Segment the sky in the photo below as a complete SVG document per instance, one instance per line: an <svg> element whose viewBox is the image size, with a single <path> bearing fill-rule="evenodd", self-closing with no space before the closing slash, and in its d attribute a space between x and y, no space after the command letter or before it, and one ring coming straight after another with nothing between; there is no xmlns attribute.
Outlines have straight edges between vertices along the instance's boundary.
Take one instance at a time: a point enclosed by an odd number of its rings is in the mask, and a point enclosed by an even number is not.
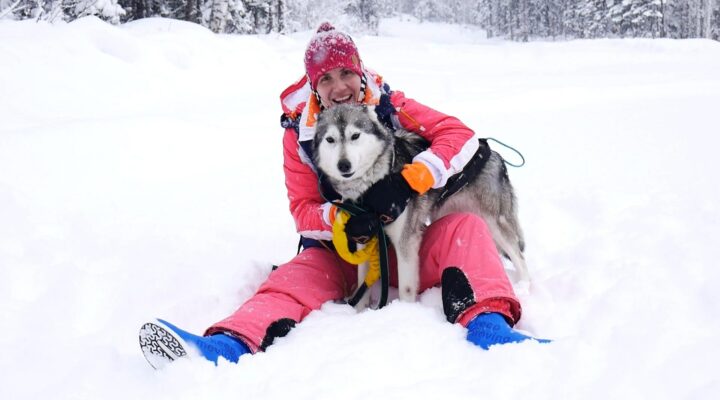
<svg viewBox="0 0 720 400"><path fill-rule="evenodd" d="M357 313L347 305L328 303L263 353L242 357L238 364L213 364L197 358L180 361L161 371L151 369L139 351L137 334L142 323L158 316L196 334L228 315L253 294L273 266L295 255L297 240L283 181L279 93L303 74L302 54L311 32L288 35L218 36L196 25L167 19L145 19L115 27L93 17L54 25L24 21L0 21L0 349L0 399L252 398L277 399L385 398L516 399L598 398L711 399L720 391L715 364L720 355L720 272L715 263L720 224L717 181L717 106L720 100L720 43L707 40L615 39L517 43L486 39L480 30L394 18L382 21L379 36L354 37L366 65L380 73L394 90L462 120L481 137L493 137L520 149L528 163L509 172L518 197L532 285L515 287L524 311L517 329L554 342L509 344L483 351L466 341L464 328L445 322L438 287L421 294L417 303L393 302L385 308ZM512 161L514 153L494 147Z"/></svg>

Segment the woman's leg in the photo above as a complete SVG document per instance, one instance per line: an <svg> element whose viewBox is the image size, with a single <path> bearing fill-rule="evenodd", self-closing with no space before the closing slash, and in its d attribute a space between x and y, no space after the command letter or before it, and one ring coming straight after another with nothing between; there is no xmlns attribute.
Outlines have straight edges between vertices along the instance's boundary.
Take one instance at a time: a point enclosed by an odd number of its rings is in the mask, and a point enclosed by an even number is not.
<svg viewBox="0 0 720 400"><path fill-rule="evenodd" d="M356 268L342 261L335 253L323 248L308 248L288 262L272 272L256 293L233 314L210 327L204 334L228 333L239 338L249 346L253 352L263 350L273 342L275 338L285 336L294 325L301 321L312 311L319 309L326 301L343 299L357 283L357 272Z"/></svg>
<svg viewBox="0 0 720 400"><path fill-rule="evenodd" d="M494 312L502 314L512 325L520 319L521 307L507 276L491 235L484 220L475 214L463 213L454 213L439 219L429 226L423 238L420 253L420 291L441 284L444 310L449 322L457 322L465 326L479 313Z"/></svg>

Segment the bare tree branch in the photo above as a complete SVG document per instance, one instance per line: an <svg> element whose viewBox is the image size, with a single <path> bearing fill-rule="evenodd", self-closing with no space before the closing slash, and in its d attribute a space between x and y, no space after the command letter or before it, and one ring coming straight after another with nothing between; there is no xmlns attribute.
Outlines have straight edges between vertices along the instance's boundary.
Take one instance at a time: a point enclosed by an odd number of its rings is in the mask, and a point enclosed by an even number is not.
<svg viewBox="0 0 720 400"><path fill-rule="evenodd" d="M16 0L16 2L4 10L1 10L0 13L0 19L4 18L7 15L15 11L15 7L17 7L20 3L23 0Z"/></svg>

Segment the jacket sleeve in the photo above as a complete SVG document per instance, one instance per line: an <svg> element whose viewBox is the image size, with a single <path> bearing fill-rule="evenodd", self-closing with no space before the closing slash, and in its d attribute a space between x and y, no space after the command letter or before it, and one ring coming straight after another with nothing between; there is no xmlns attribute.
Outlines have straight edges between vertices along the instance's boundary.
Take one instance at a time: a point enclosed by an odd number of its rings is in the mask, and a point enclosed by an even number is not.
<svg viewBox="0 0 720 400"><path fill-rule="evenodd" d="M318 177L311 167L302 160L296 134L293 128L285 129L283 140L284 158L283 165L286 185L290 207L290 211L294 219L298 233L305 237L320 240L328 240L332 239L331 227L327 221L329 221L330 203L324 201L318 189Z"/></svg>
<svg viewBox="0 0 720 400"><path fill-rule="evenodd" d="M479 143L473 131L456 118L442 113L411 99L405 97L403 92L394 91L391 96L391 101L397 112L398 121L404 129L418 134L431 142L429 149L417 155L413 161L418 161L426 165L432 174L434 179L433 188L443 187L449 177L461 171L479 148Z"/></svg>

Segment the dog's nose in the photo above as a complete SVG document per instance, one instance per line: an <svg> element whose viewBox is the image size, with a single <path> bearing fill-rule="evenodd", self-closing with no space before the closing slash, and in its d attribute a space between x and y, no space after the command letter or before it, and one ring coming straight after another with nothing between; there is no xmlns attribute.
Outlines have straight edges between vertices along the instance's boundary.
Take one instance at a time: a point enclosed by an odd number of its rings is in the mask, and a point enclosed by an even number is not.
<svg viewBox="0 0 720 400"><path fill-rule="evenodd" d="M337 164L338 169L341 173L345 173L351 170L351 164L348 160L342 159L338 162L338 166Z"/></svg>

